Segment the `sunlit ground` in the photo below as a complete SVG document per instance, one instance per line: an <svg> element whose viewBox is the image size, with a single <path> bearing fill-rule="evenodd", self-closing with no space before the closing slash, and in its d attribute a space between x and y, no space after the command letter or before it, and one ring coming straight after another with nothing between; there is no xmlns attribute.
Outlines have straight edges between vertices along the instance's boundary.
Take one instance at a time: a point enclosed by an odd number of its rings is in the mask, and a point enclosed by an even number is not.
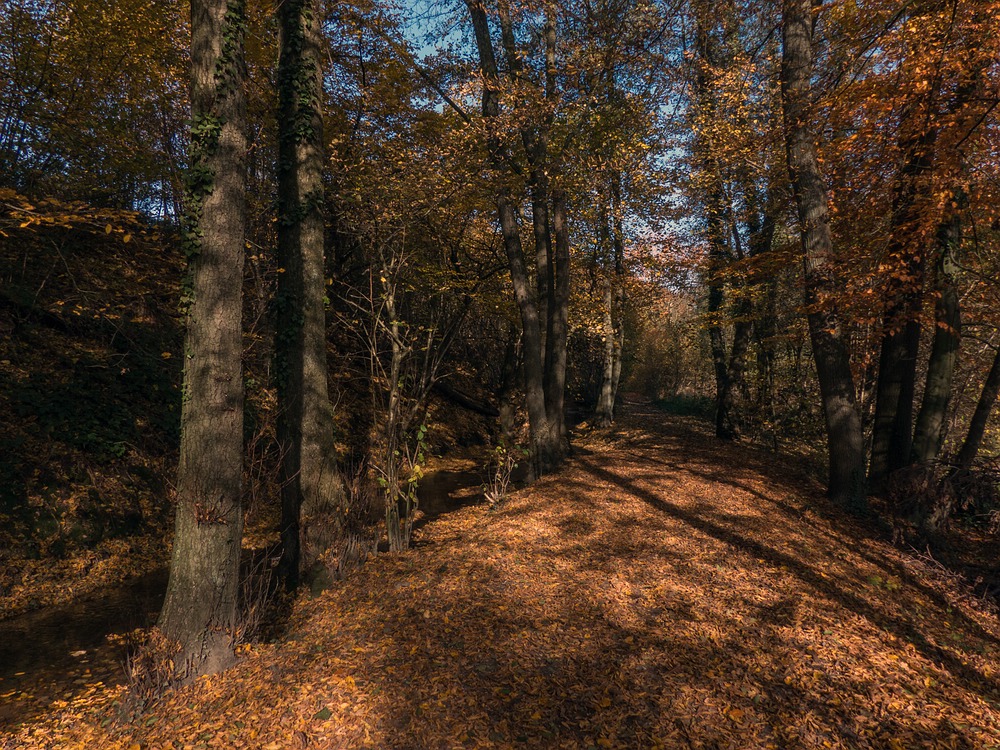
<svg viewBox="0 0 1000 750"><path fill-rule="evenodd" d="M419 529L416 548L401 557L380 557L319 598L300 603L285 642L255 647L233 670L172 694L130 722L118 722L105 694L91 694L7 739L8 747L64 747L391 748L555 747L576 748L979 748L1000 747L1000 696L997 679L1000 627L994 613L947 577L889 547L828 507L816 485L768 453L717 443L698 423L636 407L614 434L584 438L566 470L512 496L498 512L477 505L442 514Z"/></svg>

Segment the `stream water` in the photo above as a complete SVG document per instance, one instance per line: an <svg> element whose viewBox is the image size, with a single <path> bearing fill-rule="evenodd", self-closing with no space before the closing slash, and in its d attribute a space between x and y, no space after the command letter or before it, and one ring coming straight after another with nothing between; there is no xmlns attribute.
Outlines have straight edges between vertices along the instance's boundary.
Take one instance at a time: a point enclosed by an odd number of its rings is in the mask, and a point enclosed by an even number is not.
<svg viewBox="0 0 1000 750"><path fill-rule="evenodd" d="M53 702L72 699L86 691L123 680L124 647L108 641L108 636L152 624L161 606L167 580L167 568L149 574L97 592L84 599L28 613L0 622L0 729L44 713Z"/></svg>
<svg viewBox="0 0 1000 750"><path fill-rule="evenodd" d="M124 678L125 648L109 640L107 636L126 633L153 623L161 607L169 570L163 569L103 590L69 604L49 607L0 622L0 731L44 714L58 701L68 701L107 685L120 684ZM455 462L428 474L421 484L419 526L443 514L482 499L482 473L473 461Z"/></svg>

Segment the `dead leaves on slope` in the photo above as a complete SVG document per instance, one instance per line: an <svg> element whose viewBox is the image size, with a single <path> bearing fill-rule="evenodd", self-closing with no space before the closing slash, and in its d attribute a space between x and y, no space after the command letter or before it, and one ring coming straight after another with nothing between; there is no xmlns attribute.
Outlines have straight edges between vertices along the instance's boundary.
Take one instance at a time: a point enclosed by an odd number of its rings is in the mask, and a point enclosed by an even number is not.
<svg viewBox="0 0 1000 750"><path fill-rule="evenodd" d="M540 748L955 748L1000 746L1000 696L997 683L998 623L992 613L973 610L904 561L900 554L834 514L792 473L781 471L766 454L718 444L686 423L659 428L651 419L631 422L627 441L585 443L567 470L517 494L497 513L473 507L443 514L422 529L416 548L403 556L379 558L318 599L300 602L283 643L257 647L231 671L169 695L145 716L130 723L100 725L113 711L74 708L47 723L24 729L15 739L19 747L89 746L335 748L535 747Z"/></svg>

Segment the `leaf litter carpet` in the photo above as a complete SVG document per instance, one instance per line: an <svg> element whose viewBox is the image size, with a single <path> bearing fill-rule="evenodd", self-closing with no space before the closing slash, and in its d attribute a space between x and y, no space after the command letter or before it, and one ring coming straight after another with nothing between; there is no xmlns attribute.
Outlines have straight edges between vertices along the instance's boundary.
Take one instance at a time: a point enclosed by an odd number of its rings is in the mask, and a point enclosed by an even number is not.
<svg viewBox="0 0 1000 750"><path fill-rule="evenodd" d="M995 612L948 575L885 544L869 528L846 519L822 499L821 488L767 452L719 443L700 424L634 404L616 430L583 436L565 470L513 495L496 511L473 505L440 516L420 529L414 549L404 555L379 557L318 598L299 601L282 642L252 647L232 670L178 690L129 720L120 720L121 689L66 706L6 737L7 747L272 748L981 748L1000 747L999 625Z"/></svg>

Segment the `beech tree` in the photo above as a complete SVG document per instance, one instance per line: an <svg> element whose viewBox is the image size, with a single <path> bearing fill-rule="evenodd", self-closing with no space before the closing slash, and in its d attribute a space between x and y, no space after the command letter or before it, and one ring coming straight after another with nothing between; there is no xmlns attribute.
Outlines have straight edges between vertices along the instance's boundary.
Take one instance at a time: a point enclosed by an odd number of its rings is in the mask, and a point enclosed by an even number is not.
<svg viewBox="0 0 1000 750"><path fill-rule="evenodd" d="M520 234L519 202L509 184L512 168L509 137L515 133L499 131L501 81L487 13L481 0L466 0L476 41L482 84L482 110L488 132L487 147L496 185L496 206L514 292L521 318L524 385L535 471L543 474L556 468L567 454L568 438L565 420L565 384L567 351L570 255L566 189L558 182L558 165L551 163L548 145L556 87L556 7L551 3L545 4L542 33L544 54L541 117L536 113L518 130L529 168L528 187L531 198L533 235L535 242L534 282ZM521 52L517 47L510 8L501 2L500 12L501 38L510 75L515 80L522 69Z"/></svg>
<svg viewBox="0 0 1000 750"><path fill-rule="evenodd" d="M614 419L615 409L621 378L625 339L623 316L625 304L625 247L620 172L612 170L605 190L601 191L602 197L598 233L600 248L605 270L602 293L603 362L600 390L594 412L596 426L609 427Z"/></svg>
<svg viewBox="0 0 1000 750"><path fill-rule="evenodd" d="M157 627L180 648L174 660L176 677L182 681L224 669L233 659L238 621L237 602L243 517L242 496L243 441L242 296L245 233L245 161L247 149L244 52L245 6L243 0L193 0L191 11L191 122L189 160L185 189L184 245L190 262L187 286L187 322L175 534L168 587Z"/></svg>
<svg viewBox="0 0 1000 750"><path fill-rule="evenodd" d="M817 7L812 0L784 0L782 20L782 63L781 78L788 166L797 208L803 255L807 318L819 385L827 437L829 461L828 490L832 498L852 512L859 513L866 511L864 440L849 354L836 301L838 290L834 269L833 245L829 224L828 196L815 145L812 98L814 11Z"/></svg>
<svg viewBox="0 0 1000 750"><path fill-rule="evenodd" d="M910 457L917 360L922 327L920 317L927 266L928 220L936 213L932 202L933 184L939 129L935 116L942 91L943 71L939 69L925 83L904 98L897 136L901 165L896 174L891 214L890 241L887 251L888 280L885 286L885 306L879 363L869 479L871 490L882 491L889 473L905 466ZM915 67L927 71L930 55L937 55L946 44L946 37L951 33L947 17L937 3L916 3L907 19L916 33L901 67L908 73Z"/></svg>
<svg viewBox="0 0 1000 750"><path fill-rule="evenodd" d="M322 32L322 3L318 0L282 0L278 6L280 33L278 131L278 261L280 265L276 297L275 375L279 394L278 434L282 472L282 571L288 584L293 587L302 571L311 567L338 534L338 526L345 500L345 488L338 472L333 431L333 411L327 392L326 277L324 259L324 158L322 60L325 47Z"/></svg>
<svg viewBox="0 0 1000 750"><path fill-rule="evenodd" d="M970 173L967 154L982 136L981 127L991 100L990 68L995 64L995 52L982 40L991 23L989 10L984 4L920 2L907 9L896 31L883 42L885 58L896 61L900 75L913 82L898 95L894 149L899 163L893 177L888 247L880 260L884 273L881 341L869 480L872 491L882 491L890 474L915 461L925 463L938 457L959 347L961 314L955 274L962 252L964 214L968 213ZM922 310L931 294L935 299L935 323L923 397L914 427L919 349L927 317Z"/></svg>

